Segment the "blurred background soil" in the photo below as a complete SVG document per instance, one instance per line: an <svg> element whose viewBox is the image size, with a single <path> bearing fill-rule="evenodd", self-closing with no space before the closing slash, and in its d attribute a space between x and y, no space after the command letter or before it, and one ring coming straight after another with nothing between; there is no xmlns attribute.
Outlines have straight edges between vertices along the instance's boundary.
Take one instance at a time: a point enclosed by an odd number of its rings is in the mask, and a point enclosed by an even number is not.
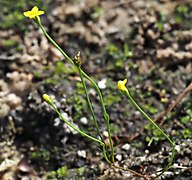
<svg viewBox="0 0 192 180"><path fill-rule="evenodd" d="M103 157L99 145L81 136L69 128L58 118L56 114L42 99L42 94L47 93L52 97L58 108L67 119L89 134L96 135L86 102L84 91L77 71L44 36L35 23L30 19L24 17L23 12L29 10L35 5L46 12L41 17L41 22L49 34L72 59L80 50L83 62L82 69L97 82L102 92L110 118L112 135L115 145L115 157L117 164L134 170L152 177L160 170L167 165L171 151L170 145L161 134L152 127L148 122L120 92L117 88L117 81L128 78L127 86L131 94L141 106L162 128L176 144L176 153L172 167L159 179L187 180L192 178L192 83L192 4L190 0L118 0L36 0L32 1L22 0L13 2L12 0L0 0L0 7L0 179L4 180L53 179L140 179L132 174L109 167ZM106 135L106 127L98 96L94 88L87 82L89 92L97 118L101 133Z"/></svg>

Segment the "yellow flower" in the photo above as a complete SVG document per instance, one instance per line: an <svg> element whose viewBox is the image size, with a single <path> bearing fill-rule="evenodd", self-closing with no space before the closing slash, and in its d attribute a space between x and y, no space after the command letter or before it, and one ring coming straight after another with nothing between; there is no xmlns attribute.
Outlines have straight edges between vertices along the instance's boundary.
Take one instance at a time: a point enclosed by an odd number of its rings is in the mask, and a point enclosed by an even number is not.
<svg viewBox="0 0 192 180"><path fill-rule="evenodd" d="M34 18L39 16L40 15L44 14L44 11L39 11L39 8L36 6L34 6L31 11L27 11L23 13L24 15L25 16L30 18Z"/></svg>
<svg viewBox="0 0 192 180"><path fill-rule="evenodd" d="M45 94L43 94L43 98L48 104L52 105L53 104L52 100L49 95Z"/></svg>
<svg viewBox="0 0 192 180"><path fill-rule="evenodd" d="M127 83L127 79L122 80L124 81L120 80L118 82L118 88L122 91L127 91L128 93L128 90L125 85Z"/></svg>

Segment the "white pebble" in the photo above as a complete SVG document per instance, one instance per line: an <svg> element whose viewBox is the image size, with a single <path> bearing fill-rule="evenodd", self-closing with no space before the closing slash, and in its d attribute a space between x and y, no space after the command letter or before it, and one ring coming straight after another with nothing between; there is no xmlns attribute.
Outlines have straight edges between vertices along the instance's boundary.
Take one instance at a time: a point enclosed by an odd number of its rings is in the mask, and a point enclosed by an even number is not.
<svg viewBox="0 0 192 180"><path fill-rule="evenodd" d="M54 125L55 127L59 126L60 122L61 122L60 118L55 118L54 121Z"/></svg>
<svg viewBox="0 0 192 180"><path fill-rule="evenodd" d="M87 125L88 121L86 117L82 117L80 120L81 123L85 125Z"/></svg>
<svg viewBox="0 0 192 180"><path fill-rule="evenodd" d="M9 159L5 159L2 163L1 161L0 168L0 172L2 172L16 165L18 163L14 161Z"/></svg>
<svg viewBox="0 0 192 180"><path fill-rule="evenodd" d="M7 104L1 103L0 106L0 118L2 118L8 115L9 114L10 108Z"/></svg>
<svg viewBox="0 0 192 180"><path fill-rule="evenodd" d="M119 161L123 160L122 159L122 155L116 155L116 159Z"/></svg>
<svg viewBox="0 0 192 180"><path fill-rule="evenodd" d="M180 145L175 145L175 150L178 152L180 152L181 148L180 149Z"/></svg>
<svg viewBox="0 0 192 180"><path fill-rule="evenodd" d="M84 158L86 158L86 151L84 150L78 150L77 153L78 156Z"/></svg>
<svg viewBox="0 0 192 180"><path fill-rule="evenodd" d="M129 150L130 149L130 145L127 143L123 145L122 148L124 150Z"/></svg>
<svg viewBox="0 0 192 180"><path fill-rule="evenodd" d="M101 89L105 89L106 87L106 82L107 80L106 79L102 79L102 80L98 82L98 87Z"/></svg>
<svg viewBox="0 0 192 180"><path fill-rule="evenodd" d="M22 102L21 98L12 93L11 93L7 95L6 98L7 103L9 106L14 108L20 105L21 105L21 100Z"/></svg>

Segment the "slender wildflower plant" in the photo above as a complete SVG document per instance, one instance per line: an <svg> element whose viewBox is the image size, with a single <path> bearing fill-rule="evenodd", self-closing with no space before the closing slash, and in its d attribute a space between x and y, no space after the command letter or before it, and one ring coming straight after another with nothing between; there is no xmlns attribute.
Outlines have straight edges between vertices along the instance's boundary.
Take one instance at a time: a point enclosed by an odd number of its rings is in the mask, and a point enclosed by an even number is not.
<svg viewBox="0 0 192 180"><path fill-rule="evenodd" d="M106 110L103 99L102 95L98 86L95 81L84 72L81 68L81 66L77 66L76 62L77 58L78 60L77 55L73 61L57 44L47 33L41 23L39 15L45 14L44 13L44 11L39 11L38 7L36 6L34 6L31 11L27 11L23 13L25 16L30 18L33 19L36 24L37 24L44 34L48 39L62 54L70 63L76 67L80 74L83 85L88 103L96 128L98 135L103 142L104 144L105 151L107 152L106 144L105 143L99 131L97 122L95 117L94 114L90 101L86 87L85 83L83 79L84 77L88 79L96 89L100 99L101 106L103 110L104 116L105 122L106 120L107 128L108 132L110 141L111 157L111 163L114 162L114 151L113 144L110 131L109 116ZM103 143L102 146L103 148ZM109 157L108 158L109 160Z"/></svg>
<svg viewBox="0 0 192 180"><path fill-rule="evenodd" d="M84 132L75 126L62 116L62 115L59 111L49 95L45 94L43 94L43 98L55 111L62 120L70 127L76 131L83 136L91 140L100 144L103 154L104 157L109 164L114 167L123 170L128 171L138 176L146 178L145 177L145 176L130 169L117 166L115 163L114 158L114 148L112 139L111 135L110 124L109 116L106 110L101 92L96 82L84 72L81 68L81 61L80 52L76 55L74 59L71 59L57 44L48 34L45 30L41 23L40 17L39 16L44 14L44 11L40 10L37 6L34 6L31 11L27 11L23 13L24 15L25 16L29 18L34 20L34 21L39 27L47 38L62 54L74 67L78 70L84 90L89 109L93 120L98 137L99 138L96 138ZM93 109L89 96L87 89L85 78L89 81L90 81L93 86L96 90L98 94L100 101L101 106L106 124L107 129L109 138L109 141L111 153L110 154L108 150L102 135L101 134L99 130L99 128ZM172 155L170 160L168 164L161 173L157 177L164 173L171 166L174 156L174 144L170 138L158 127L155 123L139 106L134 100L129 93L128 89L125 86L127 79L126 79L122 81L118 81L118 87L121 91L122 93L126 95L141 113L165 136L171 144L172 146Z"/></svg>
<svg viewBox="0 0 192 180"><path fill-rule="evenodd" d="M175 153L175 144L173 142L165 132L150 118L141 108L136 102L130 94L128 90L125 85L127 83L127 79L122 80L124 81L120 80L118 82L118 87L121 91L133 104L143 115L144 116L149 120L158 131L169 141L172 147L172 154L170 158L169 163L167 165L160 174L155 177L156 178L163 174L166 170L167 171L172 164Z"/></svg>

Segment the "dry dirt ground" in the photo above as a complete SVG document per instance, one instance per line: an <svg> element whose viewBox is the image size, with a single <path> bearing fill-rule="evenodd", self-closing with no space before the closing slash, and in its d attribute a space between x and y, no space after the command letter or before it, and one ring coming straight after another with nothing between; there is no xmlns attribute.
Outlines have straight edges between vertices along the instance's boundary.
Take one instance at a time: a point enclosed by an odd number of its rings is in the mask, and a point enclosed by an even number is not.
<svg viewBox="0 0 192 180"><path fill-rule="evenodd" d="M192 61L192 5L189 0L128 0L117 1L105 0L48 0L43 2L35 1L39 8L45 10L45 15L40 16L43 25L51 36L66 52L72 59L80 50L82 57L82 67L98 84L102 92L110 118L112 135L115 145L115 160L118 165L132 169L150 178L155 176L161 169L167 165L171 152L171 146L163 136L159 134L123 95L117 89L117 80L128 78L127 86L131 94L144 110L154 119L176 144L176 152L173 164L169 170L162 175L159 179L191 180L192 176ZM37 26L32 20L23 17L22 12L33 7L30 2L21 1L13 6L4 0L0 4L2 11L0 15L0 154L0 179L4 180L69 179L102 179L143 179L126 172L110 167L102 156L102 152L98 144L86 139L70 129L58 118L56 114L42 99L42 94L46 93L50 95L63 115L83 130L95 136L95 130L93 126L78 73L58 51L55 47L51 45ZM102 134L106 135L106 127L96 90L87 82L89 92L100 128Z"/></svg>

